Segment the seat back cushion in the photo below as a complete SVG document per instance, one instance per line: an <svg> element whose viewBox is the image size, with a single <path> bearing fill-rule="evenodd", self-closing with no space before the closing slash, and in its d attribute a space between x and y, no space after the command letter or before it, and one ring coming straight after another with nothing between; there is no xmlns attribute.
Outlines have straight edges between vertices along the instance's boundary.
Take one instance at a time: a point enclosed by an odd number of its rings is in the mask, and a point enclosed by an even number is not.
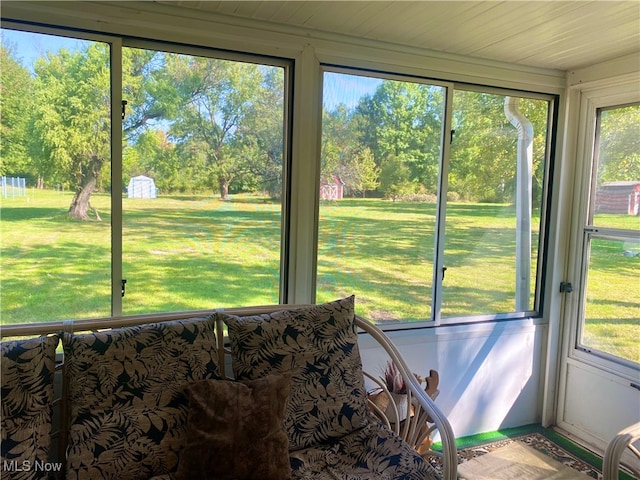
<svg viewBox="0 0 640 480"><path fill-rule="evenodd" d="M71 422L68 439L67 479L115 480L142 479L177 471L180 449L185 442L188 410L186 388L192 381L220 378L215 335L215 322L211 316L121 328L86 334L64 334L65 372L68 383Z"/></svg>
<svg viewBox="0 0 640 480"><path fill-rule="evenodd" d="M55 335L22 340L8 341L0 343L1 381L1 458L2 478L20 480L47 478L48 473L43 469L35 469L36 463L43 465L48 462L52 421L52 407L54 394L53 383L55 368L55 352L60 338Z"/></svg>
<svg viewBox="0 0 640 480"><path fill-rule="evenodd" d="M289 438L290 450L295 450L332 441L366 425L369 418L360 354L358 348L354 309L354 296L324 304L260 315L240 317L218 312L228 327L234 375L239 380L251 380L278 373L291 373L291 393L285 416L284 426Z"/></svg>

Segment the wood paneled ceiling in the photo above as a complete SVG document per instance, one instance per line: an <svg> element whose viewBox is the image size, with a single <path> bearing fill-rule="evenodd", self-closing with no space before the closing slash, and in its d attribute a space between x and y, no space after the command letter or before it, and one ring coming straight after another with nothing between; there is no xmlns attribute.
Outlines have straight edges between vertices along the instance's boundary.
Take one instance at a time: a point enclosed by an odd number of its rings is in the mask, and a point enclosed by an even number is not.
<svg viewBox="0 0 640 480"><path fill-rule="evenodd" d="M316 35L338 34L408 46L523 65L568 71L625 55L637 53L640 59L640 1L597 1L158 1L158 3L179 7L185 14L187 9L223 16L228 20L239 19L266 22L274 29L301 29L300 33Z"/></svg>

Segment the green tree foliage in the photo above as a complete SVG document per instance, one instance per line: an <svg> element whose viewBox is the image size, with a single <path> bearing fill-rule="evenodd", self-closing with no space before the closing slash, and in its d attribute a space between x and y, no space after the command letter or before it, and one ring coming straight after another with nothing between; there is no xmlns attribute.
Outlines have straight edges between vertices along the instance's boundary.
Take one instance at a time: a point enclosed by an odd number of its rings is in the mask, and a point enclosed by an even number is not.
<svg viewBox="0 0 640 480"><path fill-rule="evenodd" d="M351 187L354 192L361 194L364 199L366 192L374 190L380 186L380 168L376 165L374 155L370 148L364 147L353 155L345 166L344 172L340 177Z"/></svg>
<svg viewBox="0 0 640 480"><path fill-rule="evenodd" d="M375 189L378 185L379 168L376 164L373 152L369 147L365 146L360 142L357 121L344 104L338 104L332 112L323 111L321 170L324 182L331 183L336 175L343 183L347 194L360 194L364 196L366 191Z"/></svg>
<svg viewBox="0 0 640 480"><path fill-rule="evenodd" d="M265 192L273 198L281 198L283 181L284 123L284 69L275 67L260 66L259 69L263 76L262 82L252 102L252 107L238 131L240 149L236 154L246 162L245 173L238 183L238 187L243 190L250 191L260 190Z"/></svg>
<svg viewBox="0 0 640 480"><path fill-rule="evenodd" d="M130 177L142 174L153 177L161 191L200 191L213 188L225 199L232 185L238 190L263 190L277 198L282 190L284 107L284 74L282 68L124 47L122 51L123 98L126 102L126 115L123 121L123 176L121 188L125 188ZM102 186L110 188L111 110L109 45L85 41L77 51L62 50L42 56L35 62L33 79L5 47L2 51L3 115L2 172L33 172L49 186L62 186L75 192L69 212L75 218L88 219L91 211L90 196Z"/></svg>
<svg viewBox="0 0 640 480"><path fill-rule="evenodd" d="M171 55L166 57L166 73L175 83L180 101L180 107L175 113L169 133L181 144L191 150L192 155L204 160L204 169L200 174L207 178L211 188L219 192L221 199L227 199L231 182L242 178L249 173L250 157L254 154L259 143L255 138L253 146L244 135L252 115L264 94L263 73L258 65L199 57Z"/></svg>
<svg viewBox="0 0 640 480"><path fill-rule="evenodd" d="M353 183L345 172L359 170L358 152L367 147L371 151L380 177L376 188L387 197L394 198L416 192L432 194L437 191L443 116L443 88L412 83L386 80L381 83L374 93L363 97L352 112L342 106L323 114L323 144L322 171L332 174L340 171L340 177L350 188ZM504 114L504 96L484 93L456 90L454 94L453 123L454 130L448 185L451 198L460 198L473 201L510 202L515 200L517 133ZM520 98L520 110L534 125L532 182L534 200L538 205L542 194L545 163L548 101ZM358 188L348 189L351 193L358 192Z"/></svg>
<svg viewBox="0 0 640 480"><path fill-rule="evenodd" d="M456 91L454 95L453 124L454 134L451 149L451 156L449 180L449 189L458 193L465 199L478 201L500 202L515 188L516 135L514 129L504 114L504 96L464 91Z"/></svg>
<svg viewBox="0 0 640 480"><path fill-rule="evenodd" d="M464 199L477 201L496 202L514 201L516 182L517 142L517 132L507 119L504 112L504 96L491 94L466 91L456 91L454 95L453 124L454 134L452 143L449 182L449 190L457 192ZM544 159L546 144L546 129L548 105L546 101L522 99L520 108L525 117L532 122L534 129L533 152L533 177L534 198L540 198L544 173Z"/></svg>
<svg viewBox="0 0 640 480"><path fill-rule="evenodd" d="M323 109L322 128L321 171L323 176L327 179L339 174L339 170L348 162L348 159L353 153L358 144L358 140L354 130L354 124L352 117L345 104L340 104L334 110L330 112Z"/></svg>
<svg viewBox="0 0 640 480"><path fill-rule="evenodd" d="M50 182L64 184L75 192L69 211L72 218L89 219L90 195L96 190L103 166L110 158L111 112L109 50L107 44L91 43L80 51L70 52L63 49L58 54L39 59L35 65L35 76L34 141L39 154L34 160L38 173Z"/></svg>
<svg viewBox="0 0 640 480"><path fill-rule="evenodd" d="M284 70L276 67L132 48L122 49L123 97L127 102L123 128L123 189L131 176L143 174L153 177L162 192L193 192L212 190L226 199L230 191L263 191L277 199L283 183ZM108 45L88 41L82 49L71 52L63 50L40 58L34 68L34 77L12 57L12 51L2 48L2 172L32 172L50 185L63 185L76 193L69 213L78 218L88 218L90 194L102 185L109 188L110 130L110 70ZM393 199L416 192L433 194L437 191L444 110L444 88L405 81L383 80L372 94L363 96L355 107L340 105L323 113L321 171L324 178L340 177L347 194L364 196L372 191ZM453 126L455 130L449 172L449 191L464 199L502 202L514 200L517 132L504 116L504 96L458 90L454 91ZM603 143L630 145L618 148L620 158L600 160L604 178L614 178L614 170L624 171L625 178L638 177L637 136L637 109L623 121L624 131L613 133L603 127ZM534 125L533 189L536 202L542 193L548 102L541 100L521 99L520 108Z"/></svg>
<svg viewBox="0 0 640 480"><path fill-rule="evenodd" d="M174 117L180 108L182 100L172 78L166 74L165 56L163 52L133 48L122 48L123 66L123 100L127 101L126 110L126 115L123 122L123 130L126 139L135 143L135 137L142 131L148 128L160 128L158 125L168 118Z"/></svg>
<svg viewBox="0 0 640 480"><path fill-rule="evenodd" d="M414 192L415 188L410 179L411 173L406 160L400 156L390 155L384 158L381 168L380 179L380 186L386 197L394 201L403 196Z"/></svg>
<svg viewBox="0 0 640 480"><path fill-rule="evenodd" d="M629 106L603 111L601 115L601 122L599 150L598 176L601 183L616 181L640 181L640 105L636 104Z"/></svg>
<svg viewBox="0 0 640 480"><path fill-rule="evenodd" d="M176 146L168 138L163 130L147 129L136 137L132 148L130 147L125 150L123 163L126 165L123 176L123 181L128 183L131 177L142 175L148 176L155 179L156 187L162 192L188 189L185 185L181 184L184 173L176 154Z"/></svg>
<svg viewBox="0 0 640 480"><path fill-rule="evenodd" d="M442 123L444 110L443 88L415 83L386 80L376 90L373 95L363 98L355 112L358 129L361 133L361 142L371 149L378 165L385 171L384 163L388 160L395 164L400 158L408 168L409 181L415 185L420 185L432 192L437 191ZM382 185L383 193L391 195L388 182L383 180ZM409 186L405 181L394 190L406 190Z"/></svg>
<svg viewBox="0 0 640 480"><path fill-rule="evenodd" d="M32 110L33 90L33 82L29 71L15 59L12 46L0 46L0 132L2 140L0 144L0 175L19 176L32 176L34 172L30 164L30 159L28 151L28 127Z"/></svg>

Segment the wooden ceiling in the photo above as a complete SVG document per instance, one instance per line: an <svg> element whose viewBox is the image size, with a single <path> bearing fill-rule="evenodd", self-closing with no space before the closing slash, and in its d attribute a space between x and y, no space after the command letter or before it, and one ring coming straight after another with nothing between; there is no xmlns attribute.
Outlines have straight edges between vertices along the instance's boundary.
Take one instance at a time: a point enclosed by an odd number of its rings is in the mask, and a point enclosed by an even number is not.
<svg viewBox="0 0 640 480"><path fill-rule="evenodd" d="M203 13L224 16L227 20L268 22L270 28L277 29L298 30L302 33L321 36L329 34L346 35L356 39L368 39L450 53L530 66L564 70L568 71L625 55L637 53L640 59L640 1L598 1L158 1L157 3L180 8L183 13Z"/></svg>

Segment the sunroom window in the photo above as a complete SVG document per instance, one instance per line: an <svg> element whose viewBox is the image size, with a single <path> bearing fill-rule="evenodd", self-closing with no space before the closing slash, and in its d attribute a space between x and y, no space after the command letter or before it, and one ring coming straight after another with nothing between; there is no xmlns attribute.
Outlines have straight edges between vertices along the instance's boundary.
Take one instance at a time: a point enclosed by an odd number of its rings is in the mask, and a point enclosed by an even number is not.
<svg viewBox="0 0 640 480"><path fill-rule="evenodd" d="M286 163L284 143L287 62L275 60L155 43L122 42L120 38L78 39L53 35L54 31L28 32L2 28L2 175L8 179L23 178L26 184L23 194L2 198L0 319L3 325L126 315L180 312L252 304L271 304L280 302L283 210Z"/></svg>
<svg viewBox="0 0 640 480"><path fill-rule="evenodd" d="M515 314L536 311L536 290L540 261L542 221L544 214L545 178L548 164L547 155L550 103L548 99L512 94L457 89L454 93L452 127L454 131L448 171L446 214L444 224L444 257L441 312L442 318L496 314Z"/></svg>
<svg viewBox="0 0 640 480"><path fill-rule="evenodd" d="M544 220L552 105L551 96L448 84L424 79L394 76L327 67L324 73L317 282L317 298L323 300L356 291L364 315L378 323L432 321L437 322L459 318L519 318L539 311Z"/></svg>

